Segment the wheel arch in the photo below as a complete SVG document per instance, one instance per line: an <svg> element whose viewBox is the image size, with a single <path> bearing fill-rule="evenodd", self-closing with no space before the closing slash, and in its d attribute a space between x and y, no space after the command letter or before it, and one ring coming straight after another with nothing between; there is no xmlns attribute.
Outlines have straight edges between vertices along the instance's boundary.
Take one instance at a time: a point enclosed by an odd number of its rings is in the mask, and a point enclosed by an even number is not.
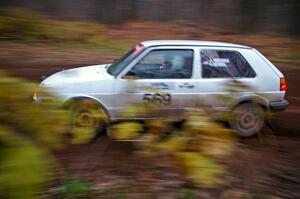
<svg viewBox="0 0 300 199"><path fill-rule="evenodd" d="M239 98L239 99L234 102L230 103L229 108L230 106L230 111L234 110L236 107L242 104L249 103L256 104L264 109L264 111L266 111L270 109L268 101L264 97L256 95L246 95L248 96L243 96Z"/></svg>
<svg viewBox="0 0 300 199"><path fill-rule="evenodd" d="M70 108L72 104L74 104L76 102L83 100L91 100L97 104L101 109L103 109L108 118L110 118L109 112L108 111L102 102L98 99L94 97L90 96L86 96L82 95L84 96L73 96L68 98L64 100L63 105L64 108Z"/></svg>

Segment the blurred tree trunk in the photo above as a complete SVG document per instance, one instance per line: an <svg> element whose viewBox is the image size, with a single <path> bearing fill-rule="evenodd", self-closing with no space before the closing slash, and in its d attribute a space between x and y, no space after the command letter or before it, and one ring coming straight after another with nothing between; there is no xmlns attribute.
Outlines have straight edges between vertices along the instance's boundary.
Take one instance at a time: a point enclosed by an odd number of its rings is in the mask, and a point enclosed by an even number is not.
<svg viewBox="0 0 300 199"><path fill-rule="evenodd" d="M288 30L290 34L294 35L299 37L300 35L300 1L298 0L292 0L290 6L291 21L290 23L289 30Z"/></svg>
<svg viewBox="0 0 300 199"><path fill-rule="evenodd" d="M260 21L261 13L263 9L263 0L251 0L253 1L245 0L240 0L239 26L238 27L240 32L245 33L252 32L256 30L259 25Z"/></svg>

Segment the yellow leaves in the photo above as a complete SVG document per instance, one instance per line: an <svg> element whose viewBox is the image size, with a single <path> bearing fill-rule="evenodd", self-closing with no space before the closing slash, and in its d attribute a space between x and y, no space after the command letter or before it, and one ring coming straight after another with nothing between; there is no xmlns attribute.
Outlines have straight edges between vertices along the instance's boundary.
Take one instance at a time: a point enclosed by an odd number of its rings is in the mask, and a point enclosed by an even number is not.
<svg viewBox="0 0 300 199"><path fill-rule="evenodd" d="M155 151L163 152L172 153L184 150L186 140L185 139L183 136L172 136L172 137L160 142L156 143L153 144L153 148L157 150Z"/></svg>
<svg viewBox="0 0 300 199"><path fill-rule="evenodd" d="M24 139L24 136L20 136L16 131L11 128L4 126L0 125L0 140L1 144L0 148L1 160L0 168L1 172L0 179L0 194L3 198L26 199L36 198L38 193L42 191L42 187L45 182L50 175L50 170L49 170L53 163L53 161L47 152L41 146L35 145L33 141L29 139Z"/></svg>
<svg viewBox="0 0 300 199"><path fill-rule="evenodd" d="M8 126L12 126L23 133L30 134L40 142L50 147L58 147L62 146L62 138L64 134L66 134L70 126L70 116L68 112L60 108L61 103L45 91L42 92L46 94L54 100L48 100L42 103L33 103L31 98L33 93L37 90L41 91L38 85L16 78L9 77L4 73L0 71L0 118L1 124Z"/></svg>
<svg viewBox="0 0 300 199"><path fill-rule="evenodd" d="M37 194L41 192L43 184L47 181L50 170L54 163L46 149L47 147L51 148L55 148L63 146L64 138L70 127L70 116L68 112L61 109L61 103L53 98L50 94L46 95L52 98L42 103L32 103L32 94L37 90L38 85L33 84L17 78L13 78L0 71L0 149L1 159L0 168L1 172L0 179L0 195L4 198L20 198L24 199L35 198ZM48 93L43 91L43 94Z"/></svg>
<svg viewBox="0 0 300 199"><path fill-rule="evenodd" d="M127 107L122 110L121 115L124 116L131 118L140 116L144 116L146 111L146 109L144 105L132 105Z"/></svg>
<svg viewBox="0 0 300 199"><path fill-rule="evenodd" d="M209 119L205 114L203 111L197 110L199 111L189 112L188 113L188 114L186 122L184 124L184 129L186 132L195 133L200 133L205 131L204 128L206 128L208 124L209 120Z"/></svg>
<svg viewBox="0 0 300 199"><path fill-rule="evenodd" d="M184 131L191 134L190 137L190 142L187 148L192 151L196 151L214 158L221 159L229 155L234 151L235 147L235 136L231 130L224 127L206 118L202 119L199 117L194 116L191 118L192 122L187 122L184 126Z"/></svg>
<svg viewBox="0 0 300 199"><path fill-rule="evenodd" d="M75 128L73 129L70 141L71 144L85 144L89 142L95 135L95 129L93 128L86 127L84 128Z"/></svg>
<svg viewBox="0 0 300 199"><path fill-rule="evenodd" d="M170 127L170 126L169 122L165 119L161 119L163 118L159 119L153 119L146 121L145 126L146 126L148 130L147 129L147 133L154 134L158 135L159 136L164 133L168 131Z"/></svg>
<svg viewBox="0 0 300 199"><path fill-rule="evenodd" d="M209 187L214 186L222 182L220 176L224 171L223 165L217 161L224 159L235 151L235 137L232 131L217 123L211 120L208 114L201 110L195 110L187 113L186 119L180 128L176 127L174 121L167 118L163 118L148 120L144 122L145 130L144 134L140 136L138 135L143 129L142 124L131 122L122 123L112 126L111 131L113 137L119 140L135 140L139 148L144 152L143 154L153 155L157 154L161 155L165 155L175 160L178 164L178 168L181 169L194 185L200 187ZM148 109L144 106L138 106L136 107L130 107L126 110L129 115L132 116L137 113L147 113ZM155 111L155 108L151 107L150 111ZM156 111L161 111L157 106Z"/></svg>
<svg viewBox="0 0 300 199"><path fill-rule="evenodd" d="M207 157L195 152L183 152L178 154L177 153L176 158L178 161L178 163L184 171L186 175L194 184L202 187L213 186L221 182L220 176L224 171L223 167L211 158Z"/></svg>
<svg viewBox="0 0 300 199"><path fill-rule="evenodd" d="M121 113L121 117L122 116L126 118L141 118L153 117L153 115L157 116L161 113L160 106L161 105L151 104L133 104L122 109Z"/></svg>
<svg viewBox="0 0 300 199"><path fill-rule="evenodd" d="M125 123L121 123L113 125L110 128L110 135L114 138L118 140L124 141L129 140L135 140L139 135L139 133L143 131L143 127L142 124L135 122L123 122Z"/></svg>

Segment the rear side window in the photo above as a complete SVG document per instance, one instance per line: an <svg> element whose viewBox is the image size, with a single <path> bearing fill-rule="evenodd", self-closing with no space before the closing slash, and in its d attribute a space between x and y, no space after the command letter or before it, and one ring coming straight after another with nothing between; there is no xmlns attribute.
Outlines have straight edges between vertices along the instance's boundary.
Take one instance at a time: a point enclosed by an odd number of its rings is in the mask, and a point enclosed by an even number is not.
<svg viewBox="0 0 300 199"><path fill-rule="evenodd" d="M203 78L252 78L256 76L255 72L250 65L246 60L239 52L235 51L226 50L204 49L201 52L202 75Z"/></svg>

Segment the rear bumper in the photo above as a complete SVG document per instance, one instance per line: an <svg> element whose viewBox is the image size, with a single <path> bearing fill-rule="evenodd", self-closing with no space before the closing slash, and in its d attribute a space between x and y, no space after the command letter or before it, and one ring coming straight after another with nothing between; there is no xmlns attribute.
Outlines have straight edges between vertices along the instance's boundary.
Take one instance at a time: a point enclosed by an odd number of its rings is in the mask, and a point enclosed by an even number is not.
<svg viewBox="0 0 300 199"><path fill-rule="evenodd" d="M284 100L280 100L282 101L271 102L270 105L270 110L273 112L283 111L286 110L289 104L288 101Z"/></svg>

